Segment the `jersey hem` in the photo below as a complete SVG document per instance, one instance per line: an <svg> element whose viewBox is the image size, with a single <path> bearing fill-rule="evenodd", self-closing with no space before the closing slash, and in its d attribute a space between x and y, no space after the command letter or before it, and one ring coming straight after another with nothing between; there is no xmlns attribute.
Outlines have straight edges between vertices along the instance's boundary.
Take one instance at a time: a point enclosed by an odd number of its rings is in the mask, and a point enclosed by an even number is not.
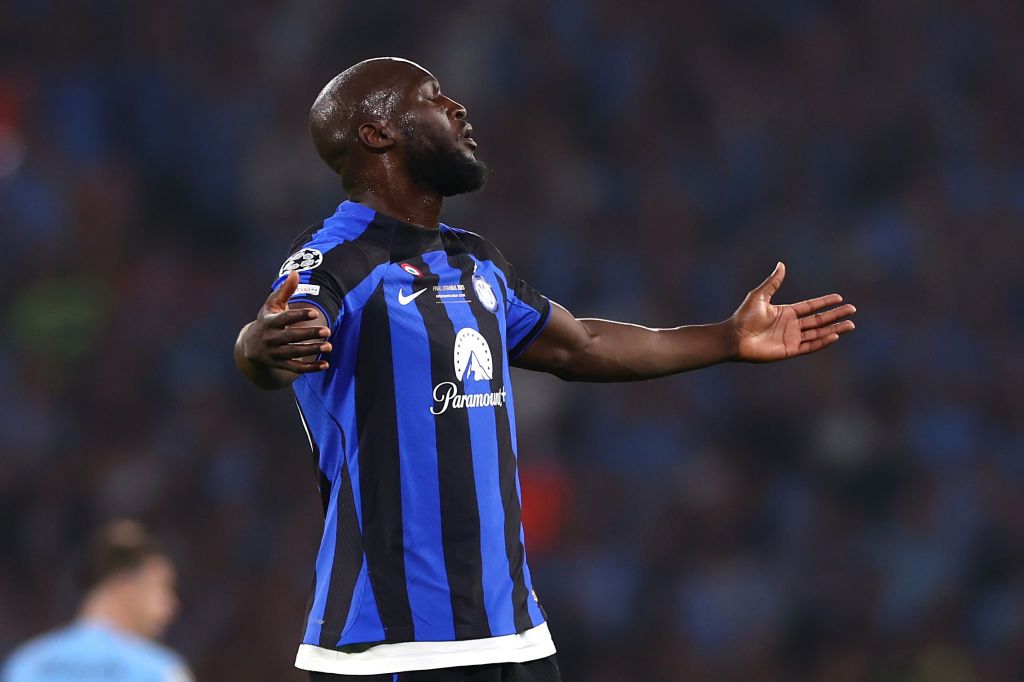
<svg viewBox="0 0 1024 682"><path fill-rule="evenodd" d="M557 653L546 622L522 633L474 640L411 642L382 644L358 653L346 653L323 648L309 644L301 644L296 655L295 667L303 670L345 675L373 675L502 663L523 663L547 657Z"/></svg>

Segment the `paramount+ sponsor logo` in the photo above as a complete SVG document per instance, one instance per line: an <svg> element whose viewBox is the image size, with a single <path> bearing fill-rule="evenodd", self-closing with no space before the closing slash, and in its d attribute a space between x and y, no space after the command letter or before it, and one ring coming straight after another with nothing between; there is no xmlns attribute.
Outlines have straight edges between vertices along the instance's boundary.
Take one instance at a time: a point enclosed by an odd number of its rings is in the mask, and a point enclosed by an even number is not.
<svg viewBox="0 0 1024 682"><path fill-rule="evenodd" d="M442 382L435 387L433 393L435 404L430 410L432 414L437 415L443 414L450 408L458 409L482 407L499 407L505 405L506 392L504 386L497 392L471 394L459 393L458 388L454 382Z"/></svg>
<svg viewBox="0 0 1024 682"><path fill-rule="evenodd" d="M456 336L454 350L454 370L458 383L451 381L442 382L436 385L433 390L434 405L429 409L433 415L440 415L451 409L462 409L482 407L499 407L505 405L506 395L505 387L493 392L465 392L465 387L480 382L489 382L493 377L493 360L490 349L485 338L472 328L462 328ZM461 393L459 383L464 388Z"/></svg>

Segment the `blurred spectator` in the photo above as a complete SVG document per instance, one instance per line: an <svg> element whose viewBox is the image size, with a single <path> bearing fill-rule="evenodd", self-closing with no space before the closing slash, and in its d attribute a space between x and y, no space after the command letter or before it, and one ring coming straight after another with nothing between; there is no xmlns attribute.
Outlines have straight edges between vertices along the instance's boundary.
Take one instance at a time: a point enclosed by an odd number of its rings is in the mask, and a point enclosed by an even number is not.
<svg viewBox="0 0 1024 682"><path fill-rule="evenodd" d="M116 521L97 532L86 560L85 577L86 593L75 621L70 625L36 638L20 647L7 659L2 672L3 682L73 682L102 679L108 682L190 682L192 674L178 655L150 640L161 635L176 613L178 604L174 588L175 570L172 561L154 543L140 524L130 521Z"/></svg>

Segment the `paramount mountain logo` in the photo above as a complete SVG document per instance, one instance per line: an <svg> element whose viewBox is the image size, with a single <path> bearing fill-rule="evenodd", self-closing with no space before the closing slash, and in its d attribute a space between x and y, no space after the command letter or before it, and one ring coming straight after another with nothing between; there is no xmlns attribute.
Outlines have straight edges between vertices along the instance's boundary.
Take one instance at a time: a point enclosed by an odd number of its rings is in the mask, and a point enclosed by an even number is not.
<svg viewBox="0 0 1024 682"><path fill-rule="evenodd" d="M493 376L493 359L487 340L473 328L463 328L457 333L454 348L454 365L455 375L462 384L490 381ZM457 384L449 381L439 383L433 390L434 406L429 409L433 415L441 415L450 408L458 409L501 406L505 404L506 392L504 387L494 392L472 393L460 393Z"/></svg>
<svg viewBox="0 0 1024 682"><path fill-rule="evenodd" d="M464 328L457 333L454 349L454 363L455 373L459 380L465 382L467 378L467 373L471 373L473 381L491 380L493 371L493 363L491 353L485 338L476 331L470 328Z"/></svg>

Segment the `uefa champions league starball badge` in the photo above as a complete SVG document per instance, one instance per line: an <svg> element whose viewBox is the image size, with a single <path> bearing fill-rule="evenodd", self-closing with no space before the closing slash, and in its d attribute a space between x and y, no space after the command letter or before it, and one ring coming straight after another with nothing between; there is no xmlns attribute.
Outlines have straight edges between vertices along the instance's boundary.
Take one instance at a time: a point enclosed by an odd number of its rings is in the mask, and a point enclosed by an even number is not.
<svg viewBox="0 0 1024 682"><path fill-rule="evenodd" d="M322 252L316 249L307 247L300 250L290 256L283 264L279 272L279 276L283 276L293 271L304 271L313 269L319 266L323 261L323 256Z"/></svg>
<svg viewBox="0 0 1024 682"><path fill-rule="evenodd" d="M475 293L483 306L492 313L497 310L497 300L494 292L491 286L483 276L474 274L472 278L472 282Z"/></svg>

